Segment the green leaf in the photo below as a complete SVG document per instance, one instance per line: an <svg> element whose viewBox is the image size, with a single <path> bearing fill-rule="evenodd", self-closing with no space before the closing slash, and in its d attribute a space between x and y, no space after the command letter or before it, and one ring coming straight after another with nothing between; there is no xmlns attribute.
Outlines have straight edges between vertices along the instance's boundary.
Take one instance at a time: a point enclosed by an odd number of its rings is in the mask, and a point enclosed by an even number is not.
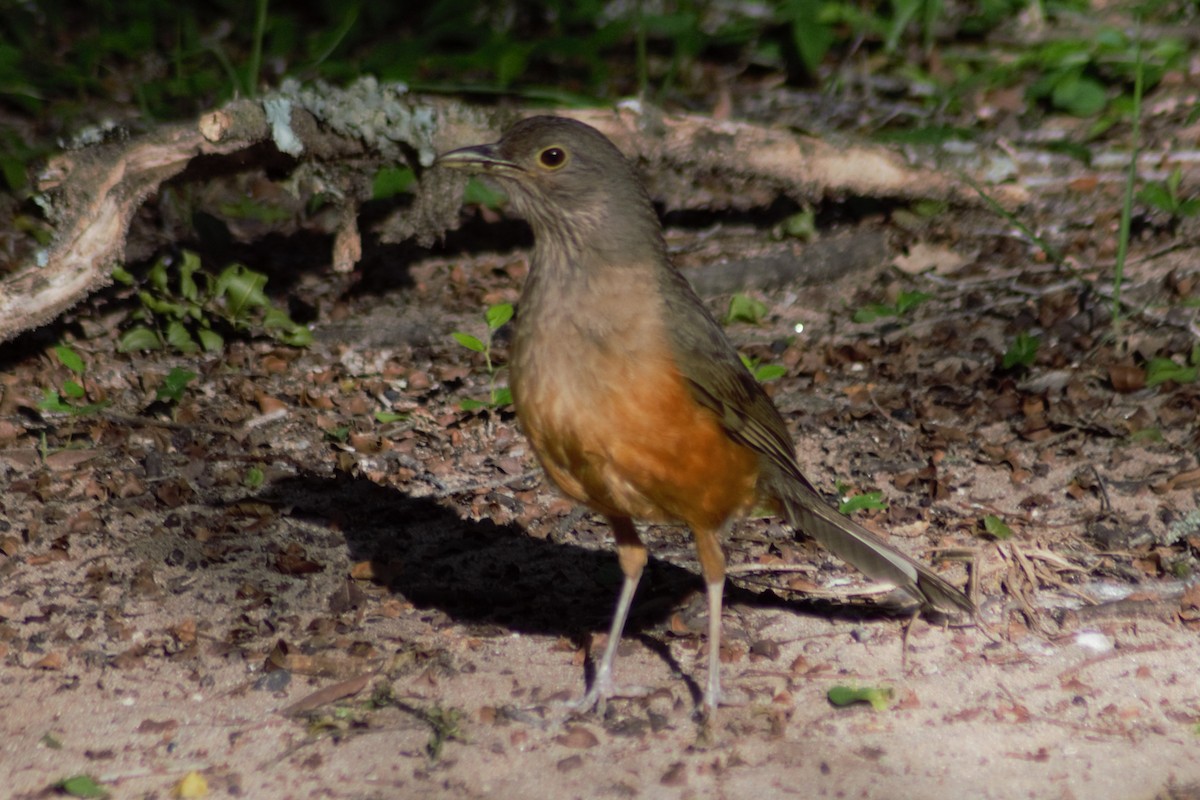
<svg viewBox="0 0 1200 800"><path fill-rule="evenodd" d="M917 291L903 291L898 295L895 307L896 315L902 315L924 303L933 297L925 292Z"/></svg>
<svg viewBox="0 0 1200 800"><path fill-rule="evenodd" d="M525 71L529 54L533 48L529 45L509 44L500 52L495 69L495 78L498 85L502 88L508 87L511 83Z"/></svg>
<svg viewBox="0 0 1200 800"><path fill-rule="evenodd" d="M493 210L501 208L504 204L507 198L504 193L492 188L480 180L473 177L468 181L464 190L463 203L467 205L480 205Z"/></svg>
<svg viewBox="0 0 1200 800"><path fill-rule="evenodd" d="M287 313L280 309L275 307L269 307L265 312L262 321L263 329L268 332L272 332L295 327L295 323L292 321Z"/></svg>
<svg viewBox="0 0 1200 800"><path fill-rule="evenodd" d="M511 405L513 401L511 390L507 386L493 390L490 404L494 407L501 407Z"/></svg>
<svg viewBox="0 0 1200 800"><path fill-rule="evenodd" d="M171 320L166 327L166 341L170 346L183 353L193 353L197 351L199 347L184 324L177 320Z"/></svg>
<svg viewBox="0 0 1200 800"><path fill-rule="evenodd" d="M178 367L173 367L166 376L156 392L156 398L161 401L177 403L181 400L188 384L197 377L197 373Z"/></svg>
<svg viewBox="0 0 1200 800"><path fill-rule="evenodd" d="M481 353L485 352L487 348L484 343L475 336L462 332L454 331L451 335L460 345L470 350Z"/></svg>
<svg viewBox="0 0 1200 800"><path fill-rule="evenodd" d="M227 311L232 319L241 320L252 308L268 307L269 303L263 289L267 282L267 277L240 264L232 264L220 273L216 282L214 295L224 298Z"/></svg>
<svg viewBox="0 0 1200 800"><path fill-rule="evenodd" d="M1011 369L1016 366L1028 368L1034 364L1040 344L1040 338L1024 332L1020 332L1016 337L1004 355L1002 365L1004 369Z"/></svg>
<svg viewBox="0 0 1200 800"><path fill-rule="evenodd" d="M118 351L124 353L135 351L149 351L161 349L162 342L157 333L146 326L136 326L123 334L120 338L118 344Z"/></svg>
<svg viewBox="0 0 1200 800"><path fill-rule="evenodd" d="M1143 187L1135 196L1138 201L1146 205L1169 214L1174 214L1177 208L1177 204L1174 198L1162 184L1152 183Z"/></svg>
<svg viewBox="0 0 1200 800"><path fill-rule="evenodd" d="M487 403L478 400L470 399L464 399L460 401L460 408L465 411L472 411L488 407Z"/></svg>
<svg viewBox="0 0 1200 800"><path fill-rule="evenodd" d="M1177 199L1182 179L1182 167L1176 166L1168 177L1165 182L1166 190L1172 199Z"/></svg>
<svg viewBox="0 0 1200 800"><path fill-rule="evenodd" d="M339 426L324 431L325 436L334 441L339 441L343 442L347 440L350 432L350 426Z"/></svg>
<svg viewBox="0 0 1200 800"><path fill-rule="evenodd" d="M765 383L782 377L787 374L787 368L782 365L774 364L766 364L757 366L753 371L753 375L759 383Z"/></svg>
<svg viewBox="0 0 1200 800"><path fill-rule="evenodd" d="M1145 428L1132 432L1129 439L1134 442L1146 442L1161 443L1165 440L1160 429L1156 428Z"/></svg>
<svg viewBox="0 0 1200 800"><path fill-rule="evenodd" d="M845 514L850 514L859 510L883 510L887 508L887 504L883 499L882 491L872 491L853 496L841 501L838 509Z"/></svg>
<svg viewBox="0 0 1200 800"><path fill-rule="evenodd" d="M184 258L179 267L180 276L179 280L181 297L194 303L199 301L200 293L194 278L194 275L201 265L201 261L198 255L189 251L185 251Z"/></svg>
<svg viewBox="0 0 1200 800"><path fill-rule="evenodd" d="M828 689L827 698L832 705L842 707L862 702L869 703L875 711L886 711L893 698L893 690L888 687L865 687L857 688L841 685Z"/></svg>
<svg viewBox="0 0 1200 800"><path fill-rule="evenodd" d="M138 296L143 305L154 314L160 316L181 319L187 315L188 307L182 304L175 302L164 296L155 295L147 291L139 291Z"/></svg>
<svg viewBox="0 0 1200 800"><path fill-rule="evenodd" d="M786 374L787 370L782 365L766 364L761 364L758 359L753 359L739 352L739 357L742 363L755 379L759 382L765 382L779 378Z"/></svg>
<svg viewBox="0 0 1200 800"><path fill-rule="evenodd" d="M405 413L386 411L375 411L374 416L375 420L382 424L388 424L409 419L410 415Z"/></svg>
<svg viewBox="0 0 1200 800"><path fill-rule="evenodd" d="M811 209L806 209L800 212L793 214L784 219L780 227L780 231L785 237L794 238L810 241L816 236L815 210Z"/></svg>
<svg viewBox="0 0 1200 800"><path fill-rule="evenodd" d="M1148 362L1146 372L1146 387L1153 387L1169 381L1182 384L1197 381L1199 368L1195 365L1187 366L1181 365L1169 358L1155 357Z"/></svg>
<svg viewBox="0 0 1200 800"><path fill-rule="evenodd" d="M202 328L197 331L196 335L205 352L215 352L220 351L223 347L224 342L223 337L218 333L208 328Z"/></svg>
<svg viewBox="0 0 1200 800"><path fill-rule="evenodd" d="M81 356L69 346L61 343L53 348L60 362L70 370L78 374L82 374L85 369L84 363Z"/></svg>
<svg viewBox="0 0 1200 800"><path fill-rule="evenodd" d="M22 160L7 153L0 153L0 171L9 189L18 194L25 184L26 178L26 165Z"/></svg>
<svg viewBox="0 0 1200 800"><path fill-rule="evenodd" d="M160 293L165 295L169 290L168 263L170 257L164 256L155 262L147 273L148 281L151 286ZM185 259L187 255L187 251L185 251Z"/></svg>
<svg viewBox="0 0 1200 800"><path fill-rule="evenodd" d="M63 394L68 397L74 399L81 399L86 397L86 390L78 383L71 380L65 380L61 388Z"/></svg>
<svg viewBox="0 0 1200 800"><path fill-rule="evenodd" d="M990 535L999 540L1005 540L1010 539L1013 535L1013 530L996 515L986 515L983 519L984 529Z"/></svg>
<svg viewBox="0 0 1200 800"><path fill-rule="evenodd" d="M816 75L820 65L835 39L834 32L821 20L822 0L793 0L784 6L791 20L792 36L795 48L809 75Z"/></svg>
<svg viewBox="0 0 1200 800"><path fill-rule="evenodd" d="M253 489L262 486L265 481L265 474L261 467L255 466L251 466L247 470L243 478L243 484L247 487Z"/></svg>
<svg viewBox="0 0 1200 800"><path fill-rule="evenodd" d="M759 324L769 309L766 304L758 300L739 293L731 297L725 323L742 322L753 324Z"/></svg>
<svg viewBox="0 0 1200 800"><path fill-rule="evenodd" d="M218 212L227 218L253 221L265 223L280 223L288 220L294 215L290 209L264 203L260 198L244 197L232 202L223 202L218 205Z"/></svg>
<svg viewBox="0 0 1200 800"><path fill-rule="evenodd" d="M1075 116L1082 117L1094 116L1104 109L1108 101L1104 86L1095 80L1085 76L1073 75L1065 78L1056 84L1051 94L1051 101L1053 105Z"/></svg>
<svg viewBox="0 0 1200 800"><path fill-rule="evenodd" d="M313 343L314 339L312 332L306 326L295 324L290 328L280 332L275 335L276 339L290 346L300 348L309 346Z"/></svg>
<svg viewBox="0 0 1200 800"><path fill-rule="evenodd" d="M499 303L488 307L485 313L485 317L489 330L493 331L497 330L512 319L514 313L514 309L512 305L508 303Z"/></svg>
<svg viewBox="0 0 1200 800"><path fill-rule="evenodd" d="M101 798L109 796L109 791L88 775L76 775L65 779L56 784L59 790L73 797L90 798Z"/></svg>
<svg viewBox="0 0 1200 800"><path fill-rule="evenodd" d="M852 318L855 323L869 323L885 317L893 317L897 314L895 308L891 306L880 304L869 304L855 311Z"/></svg>
<svg viewBox="0 0 1200 800"><path fill-rule="evenodd" d="M74 407L64 402L59 394L56 390L48 388L44 392L42 400L38 404L38 408L49 411L64 413L71 413L75 411Z"/></svg>
<svg viewBox="0 0 1200 800"><path fill-rule="evenodd" d="M893 0L891 4L894 11L894 14L888 26L887 34L884 43L884 51L891 54L897 49L901 36L922 4L922 0Z"/></svg>
<svg viewBox="0 0 1200 800"><path fill-rule="evenodd" d="M375 175L372 184L372 200L384 200L409 191L415 181L415 175L412 169L406 166L381 168Z"/></svg>
<svg viewBox="0 0 1200 800"><path fill-rule="evenodd" d="M127 286L131 286L135 283L135 279L133 275L121 266L117 265L111 270L111 275L115 281Z"/></svg>

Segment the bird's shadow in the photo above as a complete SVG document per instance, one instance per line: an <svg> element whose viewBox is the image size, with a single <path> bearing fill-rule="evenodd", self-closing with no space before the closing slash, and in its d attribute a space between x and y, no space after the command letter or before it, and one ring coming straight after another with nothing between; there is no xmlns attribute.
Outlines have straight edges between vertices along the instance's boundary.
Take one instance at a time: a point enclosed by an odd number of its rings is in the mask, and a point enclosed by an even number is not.
<svg viewBox="0 0 1200 800"><path fill-rule="evenodd" d="M536 538L517 525L467 520L432 498L416 497L362 478L341 474L331 477L303 474L274 482L262 497L290 509L284 513L316 525L336 525L345 537L351 563L372 562L376 582L420 607L438 609L460 623L502 628L506 631L578 638L591 631L607 630L622 578L614 551ZM625 632L633 636L663 623L687 595L703 590L699 574L654 557L650 558ZM757 592L730 585L726 594L728 604L785 609L793 613L861 619L888 616L883 610L784 598L768 591Z"/></svg>

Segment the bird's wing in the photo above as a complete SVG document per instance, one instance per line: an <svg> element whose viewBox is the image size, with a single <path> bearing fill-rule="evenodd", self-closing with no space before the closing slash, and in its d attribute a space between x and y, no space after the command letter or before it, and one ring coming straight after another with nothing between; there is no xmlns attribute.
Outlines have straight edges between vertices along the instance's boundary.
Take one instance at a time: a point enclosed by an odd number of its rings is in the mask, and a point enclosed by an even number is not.
<svg viewBox="0 0 1200 800"><path fill-rule="evenodd" d="M761 479L764 490L778 498L791 525L809 536L873 579L887 581L906 590L928 606L974 612L974 604L961 592L924 565L895 549L858 523L829 506L803 474L794 457L793 443L778 410L740 359L720 327L679 272L669 268L663 275L663 294L676 361L697 402L713 410L731 438L765 456L768 464Z"/></svg>
<svg viewBox="0 0 1200 800"><path fill-rule="evenodd" d="M716 320L711 315L682 275L674 269L664 270L662 278L668 333L671 338L676 361L696 400L714 412L731 438L767 457L774 465L797 478L804 486L816 492L796 465L792 441L785 423L775 406L743 363Z"/></svg>

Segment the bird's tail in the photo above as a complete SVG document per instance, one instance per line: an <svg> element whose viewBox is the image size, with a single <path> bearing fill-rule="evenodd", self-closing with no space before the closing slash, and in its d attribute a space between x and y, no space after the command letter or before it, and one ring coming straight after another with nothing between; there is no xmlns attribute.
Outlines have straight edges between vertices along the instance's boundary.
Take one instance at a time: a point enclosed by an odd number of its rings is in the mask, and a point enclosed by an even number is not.
<svg viewBox="0 0 1200 800"><path fill-rule="evenodd" d="M976 607L967 596L924 565L893 548L867 529L828 505L803 478L797 481L780 476L777 494L789 523L874 580L889 582L911 594L924 605L947 611L962 611L974 615Z"/></svg>

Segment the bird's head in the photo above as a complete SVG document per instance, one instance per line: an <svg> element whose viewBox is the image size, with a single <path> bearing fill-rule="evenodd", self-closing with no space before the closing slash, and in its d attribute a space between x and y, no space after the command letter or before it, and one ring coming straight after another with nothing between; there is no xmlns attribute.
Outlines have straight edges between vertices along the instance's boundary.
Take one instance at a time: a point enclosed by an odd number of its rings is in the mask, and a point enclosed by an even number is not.
<svg viewBox="0 0 1200 800"><path fill-rule="evenodd" d="M524 119L507 129L498 142L456 149L440 156L435 164L494 177L504 185L518 213L529 221L540 244L558 240L579 249L601 249L612 243L613 238L656 243L661 240L657 218L639 179L621 152L600 132L586 124L565 118L541 116Z"/></svg>

